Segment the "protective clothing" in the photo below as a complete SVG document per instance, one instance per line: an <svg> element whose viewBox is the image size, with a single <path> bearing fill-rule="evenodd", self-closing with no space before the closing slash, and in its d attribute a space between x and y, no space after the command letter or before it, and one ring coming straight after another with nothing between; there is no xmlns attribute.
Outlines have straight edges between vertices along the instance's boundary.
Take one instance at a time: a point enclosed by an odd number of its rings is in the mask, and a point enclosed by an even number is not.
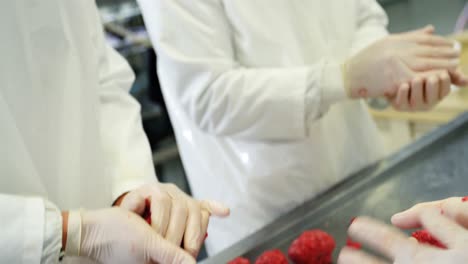
<svg viewBox="0 0 468 264"><path fill-rule="evenodd" d="M0 239L0 262L5 263L56 263L58 260L62 242L62 221L60 211L51 203L42 199L33 197L23 198L16 196L0 194L0 208L2 208L0 220L0 235L2 235Z"/></svg>
<svg viewBox="0 0 468 264"><path fill-rule="evenodd" d="M1 130L0 145L0 193L9 194L0 196L1 211L0 216L2 226L0 233L1 263L38 263L41 259L42 248L60 249L61 244L47 245L43 241L58 241L50 238L44 230L58 230L61 224L60 214L47 214L45 202L35 198L21 198L13 195L29 195L47 198L62 210L78 208L102 208L110 205L112 201L124 192L135 188L146 182L155 181L155 175L149 145L142 129L139 104L128 94L134 76L126 61L105 43L102 28L94 1L66 1L54 0L40 1L19 0L15 1L3 1L0 5L0 30L3 36L0 46L0 117ZM61 236L61 232L52 232L54 237ZM47 215L53 218L45 221Z"/></svg>
<svg viewBox="0 0 468 264"><path fill-rule="evenodd" d="M175 131L182 159L195 197L208 197L225 202L231 207L231 216L227 219L210 221L207 247L210 254L218 252L307 200L324 191L355 171L381 158L385 154L380 137L363 101L347 100L341 76L341 65L349 57L376 40L387 35L386 29L387 17L375 0L315 0L301 1L279 0L208 0L195 2L183 0L139 0L146 24L158 56L158 72L165 99Z"/></svg>

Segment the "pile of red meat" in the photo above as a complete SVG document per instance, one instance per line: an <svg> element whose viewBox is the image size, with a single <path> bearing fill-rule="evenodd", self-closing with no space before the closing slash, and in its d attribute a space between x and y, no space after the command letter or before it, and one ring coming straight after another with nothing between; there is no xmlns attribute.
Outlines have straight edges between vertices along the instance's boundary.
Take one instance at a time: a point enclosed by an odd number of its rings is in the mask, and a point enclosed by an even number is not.
<svg viewBox="0 0 468 264"><path fill-rule="evenodd" d="M328 264L332 263L332 255L335 248L335 241L331 235L321 230L309 230L301 234L297 239L293 241L288 250L288 257L296 264ZM279 249L274 249L263 253L255 262L255 264L289 264L287 257ZM227 264L251 264L249 260L244 258L238 257Z"/></svg>
<svg viewBox="0 0 468 264"><path fill-rule="evenodd" d="M327 233L321 230L309 230L301 234L297 239L293 241L288 250L288 255L294 264L328 264L332 263L332 255L335 248L335 241L333 237ZM288 259L279 249L274 249L272 250L266 251L258 257L254 264L289 264ZM413 233L412 236L422 243L431 245L445 249L446 247L426 230L420 230ZM247 258L238 257L227 264L252 264ZM347 238L346 246L357 249L361 249L361 244L351 240L350 238Z"/></svg>

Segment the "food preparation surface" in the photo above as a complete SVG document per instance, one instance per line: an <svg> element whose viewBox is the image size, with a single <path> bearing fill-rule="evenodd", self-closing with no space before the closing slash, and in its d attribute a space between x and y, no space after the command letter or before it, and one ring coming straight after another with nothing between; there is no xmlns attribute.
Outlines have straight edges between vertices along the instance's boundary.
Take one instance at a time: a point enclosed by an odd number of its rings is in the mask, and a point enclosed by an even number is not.
<svg viewBox="0 0 468 264"><path fill-rule="evenodd" d="M285 254L291 242L304 231L310 229L322 229L333 235L337 243L337 249L334 254L335 262L340 248L346 244L346 232L350 219L355 216L364 215L375 217L388 222L393 214L420 202L444 198L452 196L464 196L468 194L468 114L465 114L450 123L431 133L394 155L354 175L325 193L308 202L276 220L271 224L228 249L215 256L202 262L206 264L218 264L225 263L238 256L243 256L254 261L263 251L279 247Z"/></svg>

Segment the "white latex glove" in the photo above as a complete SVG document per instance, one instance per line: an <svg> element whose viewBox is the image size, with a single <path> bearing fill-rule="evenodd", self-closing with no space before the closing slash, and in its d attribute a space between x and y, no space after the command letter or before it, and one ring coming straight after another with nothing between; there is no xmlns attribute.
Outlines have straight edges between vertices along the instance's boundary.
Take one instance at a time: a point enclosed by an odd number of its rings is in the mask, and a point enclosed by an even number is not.
<svg viewBox="0 0 468 264"><path fill-rule="evenodd" d="M411 32L399 34L394 34L376 42L360 52L346 62L343 71L344 80L346 89L352 98L365 97L373 97L394 96L401 84L408 83L416 77L418 73L421 73L434 70L444 70L455 71L458 66L460 51L454 47L454 42L432 34L434 29L431 25L423 29Z"/></svg>
<svg viewBox="0 0 468 264"><path fill-rule="evenodd" d="M354 239L361 242L389 259L388 261L369 255L362 251L345 248L341 251L338 261L339 264L381 264L385 263L408 264L431 264L468 263L468 231L457 223L443 215L441 215L439 210L428 209L421 212L419 218L424 227L441 242L449 248L447 250L420 244L415 239L410 239L402 232L392 227L368 218L357 218L350 227L348 233Z"/></svg>
<svg viewBox="0 0 468 264"><path fill-rule="evenodd" d="M149 200L151 215L151 225L156 232L175 245L181 246L195 258L198 254L200 249L203 244L206 234L210 216L225 217L230 213L229 208L219 203L212 201L199 201L192 198L183 192L176 186L172 184L152 183L143 186L128 193L123 199L120 205L121 207L132 211L142 216L146 206L146 200Z"/></svg>
<svg viewBox="0 0 468 264"><path fill-rule="evenodd" d="M390 101L395 109L399 111L426 111L431 109L447 96L450 92L451 83L449 75L447 71L441 71L438 73L434 73L427 77L416 77L408 83L401 84L394 99Z"/></svg>
<svg viewBox="0 0 468 264"><path fill-rule="evenodd" d="M405 229L409 229L420 228L422 224L420 216L424 210L431 209L438 210L446 216L455 221L459 224L468 229L468 197L452 197L447 199L423 203L418 204L407 210L403 212L394 215L391 220L393 225L400 228Z"/></svg>
<svg viewBox="0 0 468 264"><path fill-rule="evenodd" d="M399 111L426 111L431 109L444 99L450 92L452 82L455 85L463 86L468 85L468 78L458 70L453 72L443 71L435 71L424 73L416 77L408 83L401 84L397 92L396 96L392 98L388 98L395 109Z"/></svg>
<svg viewBox="0 0 468 264"><path fill-rule="evenodd" d="M144 264L155 263L174 264L179 263L196 264L194 258L178 247L166 241L158 234L140 217L132 212L117 207L95 211L82 212L81 256L86 256L98 262L106 264Z"/></svg>

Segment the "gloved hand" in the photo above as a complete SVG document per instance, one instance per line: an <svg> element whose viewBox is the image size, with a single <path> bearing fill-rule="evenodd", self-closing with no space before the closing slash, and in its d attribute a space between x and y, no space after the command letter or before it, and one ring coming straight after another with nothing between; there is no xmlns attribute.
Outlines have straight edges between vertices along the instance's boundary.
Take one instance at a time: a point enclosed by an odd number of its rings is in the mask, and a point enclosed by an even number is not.
<svg viewBox="0 0 468 264"><path fill-rule="evenodd" d="M426 111L431 109L446 97L450 92L452 82L454 85L464 86L468 84L468 78L458 70L453 72L442 70L438 71L433 71L420 74L408 83L401 84L397 92L397 95L388 99L395 109L401 111Z"/></svg>
<svg viewBox="0 0 468 264"><path fill-rule="evenodd" d="M166 241L158 234L139 216L129 211L115 207L114 208L92 211L82 212L81 255L87 257L104 264L116 264L120 263L124 264L173 263L196 264L194 258L178 247Z"/></svg>
<svg viewBox="0 0 468 264"><path fill-rule="evenodd" d="M455 48L453 42L444 38L438 36L432 35L434 28L430 26L423 29L411 32L391 35L381 40L376 42L360 52L346 62L343 68L343 77L346 89L351 98L394 96L397 92L398 87L403 83L408 83L420 73L435 70L444 70L455 71L458 66L459 50Z"/></svg>
<svg viewBox="0 0 468 264"><path fill-rule="evenodd" d="M154 183L148 184L128 193L123 199L120 206L143 216L146 205L146 200L150 200L151 224L154 230L170 242L178 246L182 245L185 250L195 257L197 256L202 245L206 234L210 216L225 217L229 215L229 208L219 203L212 201L199 201L192 198L183 192L173 184Z"/></svg>
<svg viewBox="0 0 468 264"><path fill-rule="evenodd" d="M445 216L455 221L459 224L468 229L468 197L452 197L446 199L418 204L407 210L403 212L395 214L391 220L393 225L403 229L407 229L420 228L422 225L421 221L420 216L424 211L428 209L432 209L440 211Z"/></svg>
<svg viewBox="0 0 468 264"><path fill-rule="evenodd" d="M361 242L392 261L388 261L369 255L362 251L345 248L341 251L338 261L339 264L381 264L385 263L414 264L422 263L427 264L435 263L439 264L456 263L468 263L468 231L456 222L440 214L440 210L427 209L422 211L418 217L419 221L425 228L448 248L447 250L420 244L414 239L409 239L405 234L394 228L377 221L367 218L357 218L350 227L348 232L353 239Z"/></svg>

